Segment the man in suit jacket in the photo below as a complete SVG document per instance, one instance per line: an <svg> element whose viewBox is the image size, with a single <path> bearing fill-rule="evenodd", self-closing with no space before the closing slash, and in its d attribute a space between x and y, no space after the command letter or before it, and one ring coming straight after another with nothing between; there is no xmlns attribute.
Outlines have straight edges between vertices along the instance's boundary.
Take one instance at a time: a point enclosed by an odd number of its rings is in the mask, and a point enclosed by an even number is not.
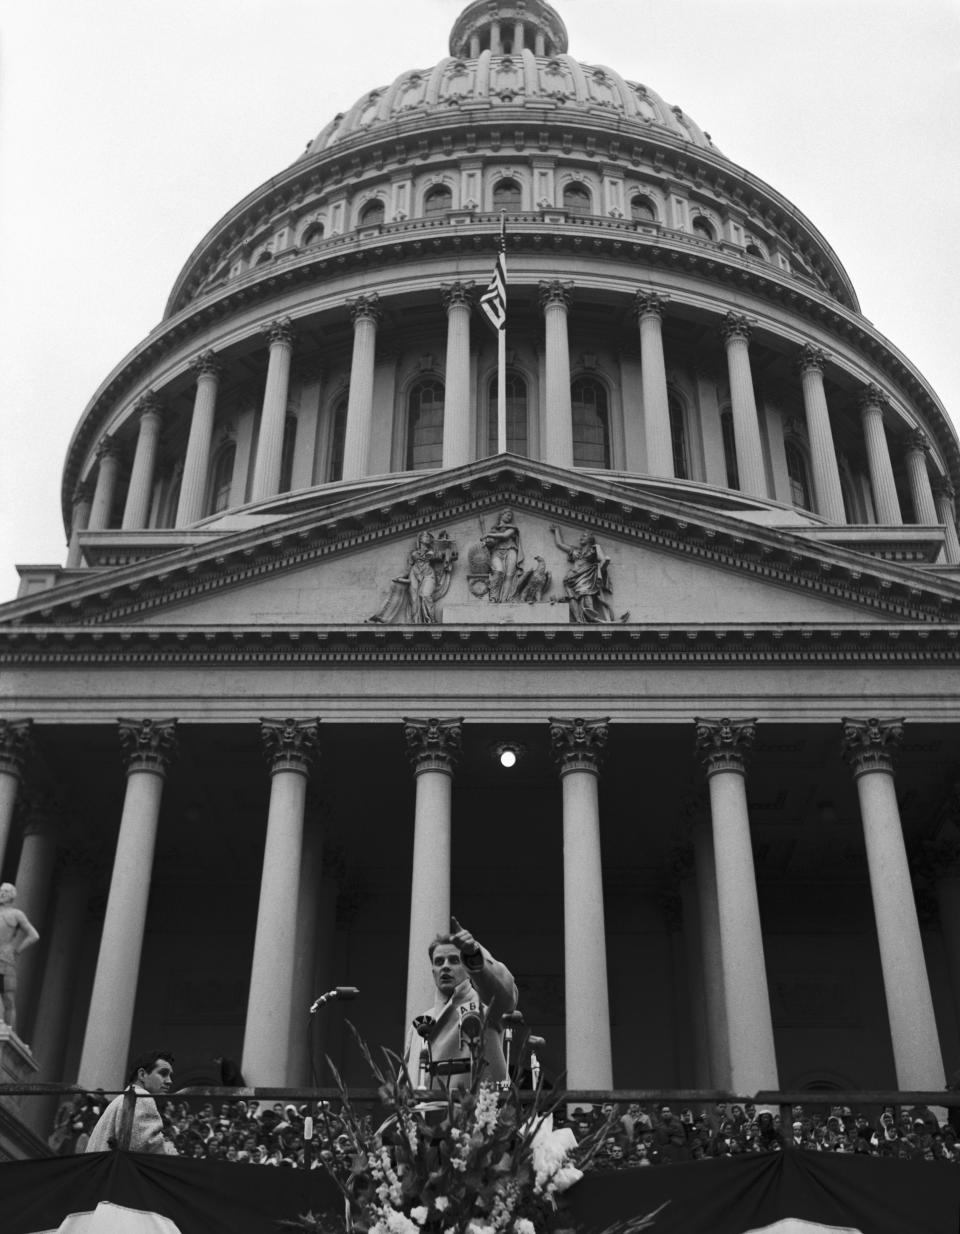
<svg viewBox="0 0 960 1234"><path fill-rule="evenodd" d="M437 936L429 946L429 955L436 993L432 1007L416 1020L408 1038L405 1060L411 1077L417 1082L421 1056L428 1047L432 1068L431 1075L423 1077L424 1086L439 1087L442 1082L454 1088L469 1086L471 1067L470 1037L476 1035L477 1022L485 1020L480 1051L485 1062L481 1074L485 1080L498 1081L508 1078L502 1043L502 1017L517 1007L516 983L508 969L491 955L455 918L451 918L452 933Z"/></svg>

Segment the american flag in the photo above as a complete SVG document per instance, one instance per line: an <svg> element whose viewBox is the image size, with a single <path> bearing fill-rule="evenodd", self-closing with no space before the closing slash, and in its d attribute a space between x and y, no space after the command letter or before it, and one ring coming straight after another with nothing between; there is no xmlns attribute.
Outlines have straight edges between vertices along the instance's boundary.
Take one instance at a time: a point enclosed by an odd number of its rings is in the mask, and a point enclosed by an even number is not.
<svg viewBox="0 0 960 1234"><path fill-rule="evenodd" d="M506 327L506 264L505 241L505 214L501 219L501 229L498 241L498 252L492 278L486 290L480 298L479 305L494 330L498 332L504 331Z"/></svg>

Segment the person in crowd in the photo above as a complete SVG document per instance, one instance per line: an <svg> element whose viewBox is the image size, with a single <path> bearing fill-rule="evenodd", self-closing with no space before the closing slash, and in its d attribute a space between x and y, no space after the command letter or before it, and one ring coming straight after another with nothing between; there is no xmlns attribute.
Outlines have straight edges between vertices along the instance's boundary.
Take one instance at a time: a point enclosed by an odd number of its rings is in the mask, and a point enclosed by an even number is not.
<svg viewBox="0 0 960 1234"><path fill-rule="evenodd" d="M128 1151L174 1155L178 1155L177 1150L164 1134L164 1125L155 1099L171 1090L174 1056L168 1051L155 1051L139 1056L133 1063L127 1083L127 1092L131 1087L138 1096L133 1111ZM85 1152L99 1152L120 1147L121 1127L124 1116L124 1094L120 1094L107 1106L91 1133Z"/></svg>

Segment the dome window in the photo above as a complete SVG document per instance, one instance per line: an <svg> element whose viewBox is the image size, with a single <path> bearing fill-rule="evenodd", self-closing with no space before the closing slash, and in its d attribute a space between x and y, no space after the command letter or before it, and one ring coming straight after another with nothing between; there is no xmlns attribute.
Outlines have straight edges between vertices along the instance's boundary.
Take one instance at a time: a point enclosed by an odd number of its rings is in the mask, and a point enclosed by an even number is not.
<svg viewBox="0 0 960 1234"><path fill-rule="evenodd" d="M651 199L645 195L637 194L632 197L630 203L631 218L636 221L648 221L655 222L657 218L656 210Z"/></svg>
<svg viewBox="0 0 960 1234"><path fill-rule="evenodd" d="M442 464L442 451L444 408L444 385L435 379L426 379L416 383L410 391L408 398L407 441L405 466L407 470L438 469Z"/></svg>
<svg viewBox="0 0 960 1234"><path fill-rule="evenodd" d="M694 233L701 237L710 241L716 241L716 235L715 230L711 222L702 215L698 215L692 222L692 229Z"/></svg>
<svg viewBox="0 0 960 1234"><path fill-rule="evenodd" d="M328 456L327 475L328 482L335 482L342 479L345 447L348 396L344 395L337 403L333 409Z"/></svg>
<svg viewBox="0 0 960 1234"><path fill-rule="evenodd" d="M452 208L452 190L443 184L429 189L424 198L423 209L423 214L428 217L443 214Z"/></svg>
<svg viewBox="0 0 960 1234"><path fill-rule="evenodd" d="M228 508L230 500L236 452L235 444L229 443L221 449L216 458L212 472L210 488L210 514L216 514Z"/></svg>
<svg viewBox="0 0 960 1234"><path fill-rule="evenodd" d="M323 223L315 222L309 226L304 234L302 244L307 245L317 243L323 239L325 233Z"/></svg>
<svg viewBox="0 0 960 1234"><path fill-rule="evenodd" d="M510 179L502 179L494 185L492 196L492 203L494 211L505 210L509 212L519 212L522 208L522 190L520 185L517 181Z"/></svg>
<svg viewBox="0 0 960 1234"><path fill-rule="evenodd" d="M563 191L563 206L571 213L579 215L588 215L592 213L592 198L589 189L581 182L574 182L566 186Z"/></svg>
<svg viewBox="0 0 960 1234"><path fill-rule="evenodd" d="M728 409L721 413L722 442L724 455L727 487L736 490L740 489L734 425L732 411Z"/></svg>
<svg viewBox="0 0 960 1234"><path fill-rule="evenodd" d="M528 455L528 438L527 383L520 374L507 371L506 379L507 451L527 458ZM490 381L488 392L488 455L497 454L498 434L498 399L497 378L495 374Z"/></svg>
<svg viewBox="0 0 960 1234"><path fill-rule="evenodd" d="M679 398L671 392L668 397L668 407L672 448L672 456L674 476L679 479L689 479L690 475L685 410Z"/></svg>
<svg viewBox="0 0 960 1234"><path fill-rule="evenodd" d="M379 199L370 200L362 209L359 218L359 225L363 227L373 226L383 224L385 220L385 212L384 203Z"/></svg>
<svg viewBox="0 0 960 1234"><path fill-rule="evenodd" d="M751 256L763 260L765 256L758 246L754 243L749 243L746 247L746 253Z"/></svg>
<svg viewBox="0 0 960 1234"><path fill-rule="evenodd" d="M257 266L263 265L273 260L273 254L269 249L265 249L259 256L256 262Z"/></svg>
<svg viewBox="0 0 960 1234"><path fill-rule="evenodd" d="M573 461L575 467L605 469L610 468L610 444L608 402L606 387L595 378L579 378L572 383L571 394L573 429Z"/></svg>
<svg viewBox="0 0 960 1234"><path fill-rule="evenodd" d="M785 454L791 494L791 500L794 505L806 509L811 510L810 489L806 460L802 451L794 442L788 441L785 445Z"/></svg>

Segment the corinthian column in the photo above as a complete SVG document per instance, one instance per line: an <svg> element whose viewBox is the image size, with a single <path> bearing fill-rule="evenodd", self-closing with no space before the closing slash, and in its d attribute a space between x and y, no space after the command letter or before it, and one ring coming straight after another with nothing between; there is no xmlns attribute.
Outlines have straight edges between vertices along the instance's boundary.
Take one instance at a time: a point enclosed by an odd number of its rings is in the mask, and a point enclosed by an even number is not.
<svg viewBox="0 0 960 1234"><path fill-rule="evenodd" d="M88 524L88 530L101 530L109 527L112 511L120 462L120 451L113 438L107 436L102 439L97 450L98 468L96 483Z"/></svg>
<svg viewBox="0 0 960 1234"><path fill-rule="evenodd" d="M710 798L719 926L730 1063L730 1085L737 1094L779 1087L745 784L746 758L755 741L756 721L696 719L696 749L707 775Z"/></svg>
<svg viewBox="0 0 960 1234"><path fill-rule="evenodd" d="M726 348L737 464L741 492L763 498L767 497L766 477L749 354L750 327L747 317L730 312L726 315L721 330Z"/></svg>
<svg viewBox="0 0 960 1234"><path fill-rule="evenodd" d="M673 478L675 474L662 329L662 320L667 297L653 292L638 292L635 301L635 308L640 332L643 410L648 474Z"/></svg>
<svg viewBox="0 0 960 1234"><path fill-rule="evenodd" d="M855 776L859 799L898 1087L905 1090L932 1090L945 1088L945 1076L894 782L893 753L903 740L903 720L843 719L843 753Z"/></svg>
<svg viewBox="0 0 960 1234"><path fill-rule="evenodd" d="M88 479L77 484L73 497L69 544L66 565L68 569L78 568L82 563L82 554L79 543L79 534L87 529L90 520L94 488L93 483Z"/></svg>
<svg viewBox="0 0 960 1234"><path fill-rule="evenodd" d="M861 421L864 434L870 478L878 524L894 526L902 524L902 516L896 489L884 425L882 405L885 397L877 386L871 385L866 388L861 400Z"/></svg>
<svg viewBox="0 0 960 1234"><path fill-rule="evenodd" d="M369 450L372 427L377 325L382 316L378 295L372 294L357 297L350 304L354 332L342 478L346 480L355 480L366 476L369 464Z"/></svg>
<svg viewBox="0 0 960 1234"><path fill-rule="evenodd" d="M17 888L17 904L45 940L48 926L48 909L55 867L60 806L56 799L44 789L31 788L26 795L26 817L22 845L14 881ZM19 961L17 975L17 1010L18 1032L22 1039L32 1039L34 1005L43 961L46 957L46 945L29 949Z"/></svg>
<svg viewBox="0 0 960 1234"><path fill-rule="evenodd" d="M914 521L919 524L932 525L939 522L927 468L926 459L929 452L929 443L925 434L920 430L914 430L907 435L905 459L908 475L914 514Z"/></svg>
<svg viewBox="0 0 960 1234"><path fill-rule="evenodd" d="M823 382L823 376L826 359L825 353L820 349L807 345L801 349L798 364L801 379L807 430L810 448L816 512L831 523L844 525L846 519L836 454Z"/></svg>
<svg viewBox="0 0 960 1234"><path fill-rule="evenodd" d="M15 806L25 764L31 750L31 734L32 722L28 720L15 721L0 719L0 872L1 874Z"/></svg>
<svg viewBox="0 0 960 1234"><path fill-rule="evenodd" d="M242 1055L242 1071L248 1084L261 1086L283 1084L287 1074L301 859L307 782L316 751L319 723L317 719L273 721L261 720L261 732L270 768L271 788L252 967Z"/></svg>
<svg viewBox="0 0 960 1234"><path fill-rule="evenodd" d="M571 1089L609 1089L613 1087L612 1054L607 973L598 788L599 766L608 738L608 720L574 719L550 719L551 752L561 775L563 810L564 926L567 1083Z"/></svg>
<svg viewBox="0 0 960 1234"><path fill-rule="evenodd" d="M572 292L573 283L552 280L541 282L539 288L545 319L545 365L546 421L545 462L568 469L574 465L568 329L568 313Z"/></svg>
<svg viewBox="0 0 960 1234"><path fill-rule="evenodd" d="M139 430L121 526L123 530L146 528L151 502L156 460L162 423L162 410L160 401L153 391L147 391L135 404L135 412L139 414Z"/></svg>
<svg viewBox="0 0 960 1234"><path fill-rule="evenodd" d="M458 466L469 462L471 457L470 406L470 324L473 283L456 282L443 288L443 297L448 320L445 378L442 466L446 468Z"/></svg>
<svg viewBox="0 0 960 1234"><path fill-rule="evenodd" d="M432 1003L433 987L428 956L428 946L436 934L448 932L450 923L451 830L451 804L453 771L462 749L462 719L426 719L404 718L404 737L416 780L416 793L405 1024L405 1033L414 1018Z"/></svg>
<svg viewBox="0 0 960 1234"><path fill-rule="evenodd" d="M938 478L932 485L937 514L937 521L945 526L945 558L948 564L957 564L960 560L960 538L958 538L954 504L954 490L949 481L944 478Z"/></svg>
<svg viewBox="0 0 960 1234"><path fill-rule="evenodd" d="M291 320L285 317L275 320L266 330L269 343L268 367L258 436L251 501L259 501L276 495L279 489L282 461L283 442L288 401L290 372L294 337Z"/></svg>
<svg viewBox="0 0 960 1234"><path fill-rule="evenodd" d="M207 350L193 360L192 366L196 374L196 389L175 523L177 528L194 524L204 516L209 462L221 368L213 351ZM284 389L283 408L285 413L286 393ZM281 425L281 451L283 429Z"/></svg>
<svg viewBox="0 0 960 1234"><path fill-rule="evenodd" d="M77 1081L85 1088L119 1089L123 1081L129 1049L162 791L167 770L176 752L175 720L119 720L119 738L126 766L126 789Z"/></svg>

